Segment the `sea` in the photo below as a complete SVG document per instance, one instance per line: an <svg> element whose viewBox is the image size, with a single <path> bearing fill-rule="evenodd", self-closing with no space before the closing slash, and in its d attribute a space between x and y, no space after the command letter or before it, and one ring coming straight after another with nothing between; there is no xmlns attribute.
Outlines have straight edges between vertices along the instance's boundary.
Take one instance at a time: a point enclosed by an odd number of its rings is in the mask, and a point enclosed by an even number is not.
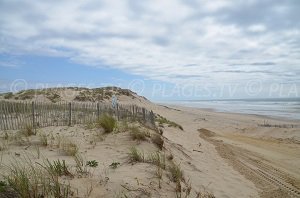
<svg viewBox="0 0 300 198"><path fill-rule="evenodd" d="M266 99L235 99L213 100L182 100L163 102L165 103L184 106L208 109L211 109L217 112L228 112L248 114L261 115L278 118L282 118L294 120L300 120L300 98L270 98Z"/></svg>

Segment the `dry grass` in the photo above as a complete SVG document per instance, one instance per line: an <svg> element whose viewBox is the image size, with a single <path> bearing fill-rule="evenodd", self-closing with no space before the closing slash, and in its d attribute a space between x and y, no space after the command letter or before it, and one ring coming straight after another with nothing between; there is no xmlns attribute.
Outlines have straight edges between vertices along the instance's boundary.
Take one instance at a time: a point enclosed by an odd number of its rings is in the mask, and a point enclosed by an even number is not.
<svg viewBox="0 0 300 198"><path fill-rule="evenodd" d="M125 120L121 120L123 121L119 122L117 128L118 126L118 132L125 132L129 130L130 128L128 122Z"/></svg>
<svg viewBox="0 0 300 198"><path fill-rule="evenodd" d="M42 133L39 135L39 139L41 143L41 145L46 147L47 145L48 147L48 136L46 134Z"/></svg>
<svg viewBox="0 0 300 198"><path fill-rule="evenodd" d="M147 139L146 137L146 133L142 131L140 131L140 129L138 127L134 126L135 127L131 127L129 128L130 132L130 135L133 140L143 141Z"/></svg>
<svg viewBox="0 0 300 198"><path fill-rule="evenodd" d="M91 121L87 122L87 124L85 125L85 129L91 130L92 129L96 128L96 123Z"/></svg>
<svg viewBox="0 0 300 198"><path fill-rule="evenodd" d="M20 133L26 137L33 136L31 135L36 135L35 131L31 125L27 125L23 128L25 129L20 130Z"/></svg>
<svg viewBox="0 0 300 198"><path fill-rule="evenodd" d="M62 150L62 153L68 156L75 156L77 153L79 149L76 143L70 140L63 137L60 141L59 139L59 147L61 152Z"/></svg>

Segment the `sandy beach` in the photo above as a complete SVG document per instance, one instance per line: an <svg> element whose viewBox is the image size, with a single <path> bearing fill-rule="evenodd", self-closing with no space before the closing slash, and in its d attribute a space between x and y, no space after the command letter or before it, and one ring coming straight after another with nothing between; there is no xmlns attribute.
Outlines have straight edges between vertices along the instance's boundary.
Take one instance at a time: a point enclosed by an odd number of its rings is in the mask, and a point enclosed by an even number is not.
<svg viewBox="0 0 300 198"><path fill-rule="evenodd" d="M131 96L120 94L118 98L120 104L135 104L153 111L156 116L156 129L151 129L135 121L119 121L112 132L106 133L102 127L98 127L92 123L68 126L54 126L38 128L36 135L23 135L20 130L1 131L1 163L0 170L3 180L9 175L13 162L26 166L45 167L45 161L54 162L63 161L67 164L68 174L59 176L57 180L70 188L70 194L66 197L191 197L300 197L300 125L298 121L270 118L265 116L217 112L207 109L201 109L172 105L165 105L155 104L146 99L135 94ZM179 179L174 179L172 167L178 168L177 174L182 173ZM132 150L133 146L141 158L132 160ZM92 167L85 165L89 161L96 161L98 166ZM158 147L154 137L162 138L162 143ZM71 154L67 154L73 146L77 149ZM1 197L11 197L4 193L0 193ZM132 135L134 130L138 134Z"/></svg>
<svg viewBox="0 0 300 198"><path fill-rule="evenodd" d="M176 154L190 177L193 184L197 186L205 185L218 197L278 197L299 196L300 174L300 143L299 122L295 121L286 121L261 116L227 113L217 113L212 111L178 106L170 106L169 108L165 107L159 107L155 109L156 112L182 125L185 132L179 132L173 131L169 128L165 130L164 135L170 143L170 147ZM267 119L269 123L287 126L282 128L276 127L268 127L262 126ZM295 128L287 128L292 125Z"/></svg>

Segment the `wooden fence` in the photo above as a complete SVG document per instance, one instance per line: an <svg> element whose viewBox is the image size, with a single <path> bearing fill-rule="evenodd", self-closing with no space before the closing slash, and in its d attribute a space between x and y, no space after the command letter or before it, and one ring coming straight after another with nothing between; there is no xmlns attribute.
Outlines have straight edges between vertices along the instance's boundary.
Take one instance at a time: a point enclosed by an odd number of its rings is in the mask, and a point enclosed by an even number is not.
<svg viewBox="0 0 300 198"><path fill-rule="evenodd" d="M153 112L141 107L134 105L117 105L115 109L111 105L103 103L86 103L74 102L70 103L66 102L55 103L35 102L26 102L8 101L2 100L0 103L0 130L12 130L24 128L29 125L35 127L58 126L70 126L76 124L85 124L96 121L102 114L109 114L120 120L129 120L138 121L146 125L151 128L155 128L155 118Z"/></svg>

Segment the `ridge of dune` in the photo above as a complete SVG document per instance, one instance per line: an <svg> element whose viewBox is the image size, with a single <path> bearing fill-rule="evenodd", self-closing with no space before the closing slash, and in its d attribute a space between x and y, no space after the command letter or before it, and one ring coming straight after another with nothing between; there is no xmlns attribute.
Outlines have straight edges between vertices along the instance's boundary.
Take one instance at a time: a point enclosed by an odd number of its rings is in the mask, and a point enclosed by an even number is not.
<svg viewBox="0 0 300 198"><path fill-rule="evenodd" d="M50 102L54 103L59 102L109 102L114 94L118 99L121 102L128 103L129 100L132 103L140 102L141 103L149 103L150 101L144 97L140 96L136 93L128 89L124 89L119 87L106 87L94 88L72 87L63 87L59 88L35 89L22 90L16 93L9 92L0 94L0 99L6 100L27 101L33 101Z"/></svg>

